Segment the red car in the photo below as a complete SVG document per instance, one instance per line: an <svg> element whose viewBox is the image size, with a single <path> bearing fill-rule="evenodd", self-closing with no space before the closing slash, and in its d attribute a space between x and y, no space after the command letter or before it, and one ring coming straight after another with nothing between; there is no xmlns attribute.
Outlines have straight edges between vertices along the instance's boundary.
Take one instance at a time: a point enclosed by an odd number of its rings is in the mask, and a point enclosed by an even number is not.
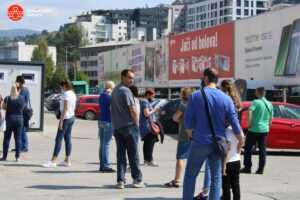
<svg viewBox="0 0 300 200"><path fill-rule="evenodd" d="M269 134L267 140L267 147L277 149L300 149L300 106L295 105L281 102L272 102L274 110L274 114ZM243 106L242 119L242 127L245 132L245 134L247 130L247 126L248 110L252 102L243 102Z"/></svg>
<svg viewBox="0 0 300 200"><path fill-rule="evenodd" d="M85 96L80 96L78 101L77 104L75 112L76 117L80 118L84 118L88 120L93 120L98 119L100 113L99 100L99 95L83 95Z"/></svg>

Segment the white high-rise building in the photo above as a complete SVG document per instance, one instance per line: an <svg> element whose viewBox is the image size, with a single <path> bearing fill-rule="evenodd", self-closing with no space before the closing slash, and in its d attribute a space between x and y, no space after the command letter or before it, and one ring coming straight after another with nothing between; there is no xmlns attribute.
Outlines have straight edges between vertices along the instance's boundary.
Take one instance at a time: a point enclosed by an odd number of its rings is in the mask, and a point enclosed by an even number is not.
<svg viewBox="0 0 300 200"><path fill-rule="evenodd" d="M26 42L12 42L5 46L1 46L0 49L0 60L13 61L31 61L33 52L36 47L39 47L36 45L28 45L24 43ZM54 64L54 66L56 66L57 60L57 52L56 47L50 46L48 46L48 52L51 57Z"/></svg>
<svg viewBox="0 0 300 200"><path fill-rule="evenodd" d="M209 27L239 19L260 14L269 10L270 8L270 0L208 0L196 1L191 0L184 3L187 3L186 12L186 31L191 31L195 30Z"/></svg>

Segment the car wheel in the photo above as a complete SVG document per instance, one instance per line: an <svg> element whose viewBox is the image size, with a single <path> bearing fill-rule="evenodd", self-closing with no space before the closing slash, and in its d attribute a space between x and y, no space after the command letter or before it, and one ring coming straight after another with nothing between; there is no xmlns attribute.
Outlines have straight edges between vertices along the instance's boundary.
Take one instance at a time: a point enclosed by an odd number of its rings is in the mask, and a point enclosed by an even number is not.
<svg viewBox="0 0 300 200"><path fill-rule="evenodd" d="M88 120L94 120L96 116L96 114L95 113L91 111L87 111L85 114L85 119Z"/></svg>

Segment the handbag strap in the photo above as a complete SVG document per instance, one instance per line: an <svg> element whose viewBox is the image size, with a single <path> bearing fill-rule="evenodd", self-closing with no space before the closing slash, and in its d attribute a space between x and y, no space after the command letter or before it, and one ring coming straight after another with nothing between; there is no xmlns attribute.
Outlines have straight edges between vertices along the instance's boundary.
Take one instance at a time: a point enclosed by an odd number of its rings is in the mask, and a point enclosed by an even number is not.
<svg viewBox="0 0 300 200"><path fill-rule="evenodd" d="M208 99L207 98L206 94L204 90L204 88L202 88L201 91L204 101L205 106L205 110L207 115L209 127L211 131L213 137L213 141L216 142L217 142L216 138L216 134L214 129L212 121L211 114L209 111Z"/></svg>
<svg viewBox="0 0 300 200"><path fill-rule="evenodd" d="M271 116L272 114L271 109L269 108L266 102L262 99L261 99L265 105L267 109L270 114Z"/></svg>

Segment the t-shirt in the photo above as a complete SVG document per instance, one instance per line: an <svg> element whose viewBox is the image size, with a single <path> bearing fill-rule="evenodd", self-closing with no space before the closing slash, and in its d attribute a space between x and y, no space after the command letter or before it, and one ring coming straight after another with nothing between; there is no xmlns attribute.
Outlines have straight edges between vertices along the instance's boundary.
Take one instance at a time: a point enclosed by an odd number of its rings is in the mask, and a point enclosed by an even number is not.
<svg viewBox="0 0 300 200"><path fill-rule="evenodd" d="M150 103L147 99L141 99L140 102L140 110L141 110L139 123L140 131L141 136L144 137L146 135L151 133L151 131L149 123L149 118L146 118L144 114L144 110L146 109L150 109L148 110L151 111L153 110L153 108ZM149 116L152 121L155 121L154 114L150 115L152 116Z"/></svg>
<svg viewBox="0 0 300 200"><path fill-rule="evenodd" d="M239 153L237 153L237 149L238 141L233 132L231 126L229 126L226 130L226 137L229 142L230 140L230 150L228 154L228 162L233 162L238 161L242 158L241 157Z"/></svg>
<svg viewBox="0 0 300 200"><path fill-rule="evenodd" d="M100 110L100 114L99 119L100 121L109 122L110 124L111 120L111 115L110 111L111 99L112 99L111 95L106 92L108 91L104 91L104 92L100 94L99 102Z"/></svg>
<svg viewBox="0 0 300 200"><path fill-rule="evenodd" d="M209 109L211 114L213 126L215 131L216 135L225 137L225 122L227 121L232 126L234 134L240 134L241 128L239 122L237 113L231 98L221 91L215 88L206 87L205 89L206 95L208 99ZM199 145L207 145L213 143L211 129L210 131L207 114L205 110L205 105L204 100L200 89L191 95L188 101L187 108L185 114L185 125L186 129L193 129L193 136L192 141Z"/></svg>
<svg viewBox="0 0 300 200"><path fill-rule="evenodd" d="M7 107L6 110L6 116L5 116L7 121L12 120L16 119L14 118L23 119L23 112L25 105L24 97L19 95L17 99L11 99L11 97L10 96L6 97L4 101Z"/></svg>
<svg viewBox="0 0 300 200"><path fill-rule="evenodd" d="M249 131L257 133L268 133L269 131L269 122L273 115L273 108L272 103L267 100L266 98L261 98L263 99L257 99L253 101L251 106L250 106L249 110L252 111L252 120L250 128L249 126ZM268 105L268 109L267 107Z"/></svg>
<svg viewBox="0 0 300 200"><path fill-rule="evenodd" d="M67 101L68 107L66 114L64 119L69 119L73 117L74 117L75 113L76 103L76 97L75 93L71 90L69 90L64 92L60 102L60 110L62 114L64 107L64 101Z"/></svg>
<svg viewBox="0 0 300 200"><path fill-rule="evenodd" d="M184 117L183 117L182 117L179 122L178 141L181 142L185 142L189 141L189 139L187 135L184 123ZM184 115L186 108L187 104L183 102L181 102L178 108L178 111L182 112L183 116L184 116Z"/></svg>
<svg viewBox="0 0 300 200"><path fill-rule="evenodd" d="M134 97L136 110L138 118L137 122L138 121L139 123L140 113L140 100L138 98ZM139 124L138 125L139 127Z"/></svg>
<svg viewBox="0 0 300 200"><path fill-rule="evenodd" d="M126 127L132 125L136 124L135 123L131 116L129 108L131 106L135 106L135 101L132 93L129 88L121 84L114 89L112 93L111 110L111 118L113 129L115 130Z"/></svg>
<svg viewBox="0 0 300 200"><path fill-rule="evenodd" d="M26 106L27 106L27 105L30 100L30 95L29 90L25 87L24 86L21 90L19 95L22 96L23 96Z"/></svg>

